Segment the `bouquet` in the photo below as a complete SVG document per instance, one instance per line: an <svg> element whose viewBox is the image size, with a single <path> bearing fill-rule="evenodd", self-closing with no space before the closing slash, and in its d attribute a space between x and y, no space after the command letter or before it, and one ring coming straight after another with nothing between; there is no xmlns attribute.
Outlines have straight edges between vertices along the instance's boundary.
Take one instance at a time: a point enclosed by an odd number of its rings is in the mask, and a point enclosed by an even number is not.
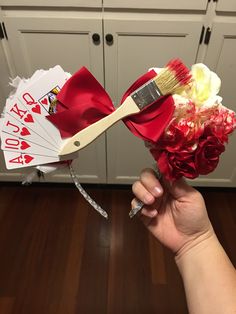
<svg viewBox="0 0 236 314"><path fill-rule="evenodd" d="M158 169L167 180L173 181L183 177L193 179L201 175L205 175L210 173L217 167L221 153L225 151L225 144L228 143L228 137L233 132L236 127L236 119L234 111L231 110L222 105L222 99L218 94L221 83L220 78L203 64L194 64L191 70L192 78L192 82L189 88L180 95L173 95L175 109L171 120L160 137L157 142L147 141L146 143L150 151L157 163Z"/></svg>

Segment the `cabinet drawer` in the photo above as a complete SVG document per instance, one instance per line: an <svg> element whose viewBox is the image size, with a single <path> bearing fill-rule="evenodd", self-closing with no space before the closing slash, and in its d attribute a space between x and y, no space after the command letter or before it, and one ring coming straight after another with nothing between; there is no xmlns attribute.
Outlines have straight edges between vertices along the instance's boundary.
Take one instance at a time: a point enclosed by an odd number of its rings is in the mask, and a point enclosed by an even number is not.
<svg viewBox="0 0 236 314"><path fill-rule="evenodd" d="M160 1L152 0L145 0L147 1L139 0L105 0L103 1L105 9L106 8L129 8L154 9L175 10L206 10L208 1L206 0L181 0L177 1L169 0L158 0ZM230 0L233 1L235 0Z"/></svg>
<svg viewBox="0 0 236 314"><path fill-rule="evenodd" d="M0 6L19 6L48 7L101 7L102 5L102 0L88 0L90 1L82 0L66 0L68 1L62 0L50 0L52 1L44 0L39 1L33 0L26 0L22 1L16 0L0 0Z"/></svg>
<svg viewBox="0 0 236 314"><path fill-rule="evenodd" d="M221 12L219 11L226 12L236 12L236 1L234 0L219 0L217 4L216 11Z"/></svg>

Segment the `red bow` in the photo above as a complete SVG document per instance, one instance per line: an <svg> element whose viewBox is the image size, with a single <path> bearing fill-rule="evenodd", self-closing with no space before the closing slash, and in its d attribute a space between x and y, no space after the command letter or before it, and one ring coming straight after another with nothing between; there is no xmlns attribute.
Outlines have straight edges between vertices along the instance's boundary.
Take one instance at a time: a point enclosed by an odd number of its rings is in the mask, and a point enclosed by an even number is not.
<svg viewBox="0 0 236 314"><path fill-rule="evenodd" d="M115 109L109 96L101 85L85 67L83 67L70 78L65 84L57 96L57 113L46 117L60 130L60 134L64 138L72 136L84 128L112 113ZM133 134L143 139L156 142L168 124L174 112L174 102L172 96L166 96L161 98L141 111L137 114L128 117L122 120ZM134 91L156 75L156 71L150 71L142 76L127 90L122 99L121 103Z"/></svg>

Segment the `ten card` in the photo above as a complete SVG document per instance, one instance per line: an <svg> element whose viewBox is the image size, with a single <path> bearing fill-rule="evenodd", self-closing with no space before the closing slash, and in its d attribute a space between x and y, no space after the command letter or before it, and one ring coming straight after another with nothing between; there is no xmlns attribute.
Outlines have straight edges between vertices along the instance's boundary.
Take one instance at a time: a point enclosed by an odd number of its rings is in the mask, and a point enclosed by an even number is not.
<svg viewBox="0 0 236 314"><path fill-rule="evenodd" d="M1 145L1 149L7 151L20 152L46 156L50 156L54 157L58 156L58 153L42 146L40 146L36 144L25 139L22 139L16 136L8 134L3 132L1 136L1 141L2 139Z"/></svg>

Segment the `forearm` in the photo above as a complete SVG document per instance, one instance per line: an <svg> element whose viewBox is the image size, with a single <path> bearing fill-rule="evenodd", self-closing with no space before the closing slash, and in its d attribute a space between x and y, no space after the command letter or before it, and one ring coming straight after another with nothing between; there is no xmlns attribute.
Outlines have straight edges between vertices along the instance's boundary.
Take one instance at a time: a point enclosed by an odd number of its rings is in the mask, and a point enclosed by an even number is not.
<svg viewBox="0 0 236 314"><path fill-rule="evenodd" d="M191 248L187 247L176 256L176 262L183 279L186 295L189 311L192 314L231 314L236 313L236 271L223 249L213 231L210 236L202 240L197 241Z"/></svg>

